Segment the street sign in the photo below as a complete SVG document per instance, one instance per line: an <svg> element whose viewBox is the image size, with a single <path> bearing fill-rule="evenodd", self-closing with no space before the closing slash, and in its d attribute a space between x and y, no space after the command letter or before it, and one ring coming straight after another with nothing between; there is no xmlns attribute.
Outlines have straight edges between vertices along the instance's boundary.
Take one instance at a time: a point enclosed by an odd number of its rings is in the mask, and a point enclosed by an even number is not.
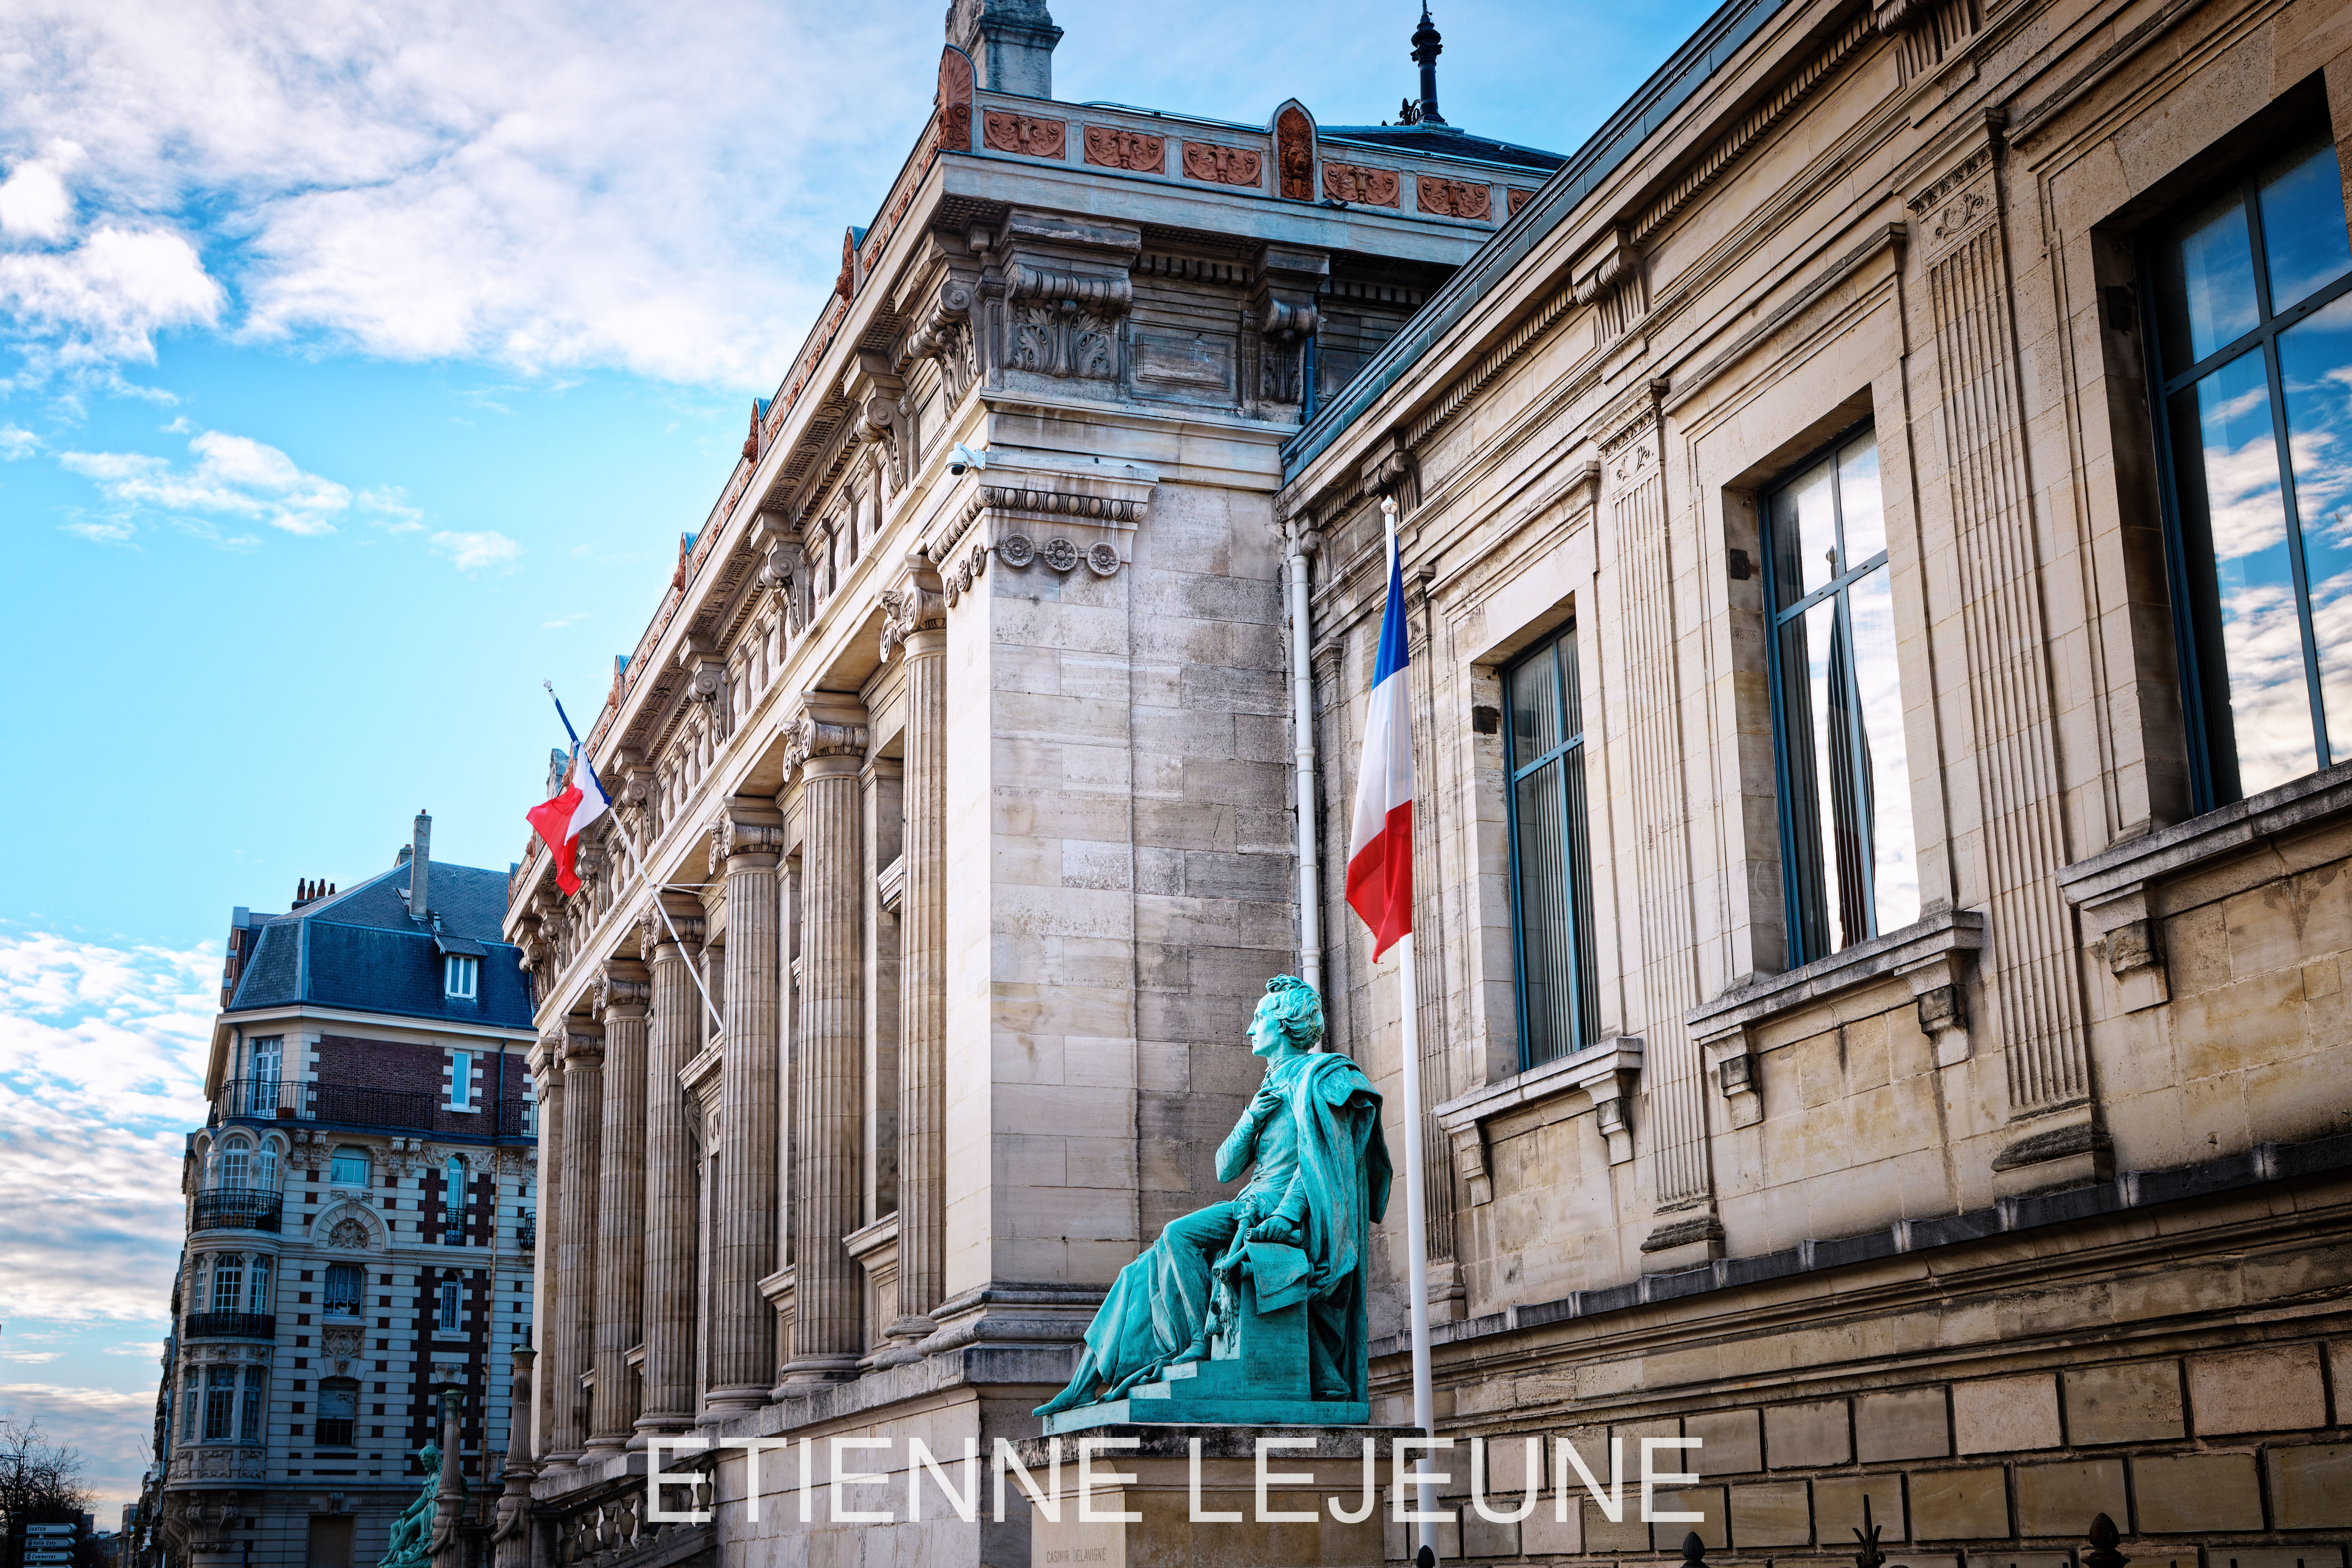
<svg viewBox="0 0 2352 1568"><path fill-rule="evenodd" d="M43 1536L60 1535L71 1537L79 1533L79 1526L72 1523L39 1523L26 1526L26 1533L29 1536Z"/></svg>

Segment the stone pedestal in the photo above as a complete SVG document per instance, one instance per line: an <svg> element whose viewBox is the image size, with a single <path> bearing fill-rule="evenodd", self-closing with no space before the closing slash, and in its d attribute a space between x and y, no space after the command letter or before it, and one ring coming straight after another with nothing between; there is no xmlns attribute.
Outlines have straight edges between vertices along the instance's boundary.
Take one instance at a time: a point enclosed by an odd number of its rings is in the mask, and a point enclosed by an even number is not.
<svg viewBox="0 0 2352 1568"><path fill-rule="evenodd" d="M1059 1521L1033 1505L1030 1531L1032 1568L1211 1568L1214 1565L1280 1564L1286 1568L1381 1568L1392 1439L1404 1428L1132 1425L1099 1428L1069 1437L1025 1439L1016 1449L1045 1498L1059 1500ZM1262 1467L1268 1480L1260 1510L1258 1440L1272 1440ZM1369 1443L1374 1457L1368 1500L1364 1452ZM1062 1452L1058 1478L1052 1472L1052 1443ZM1088 1446L1081 1499L1080 1442ZM1201 1446L1196 1500L1192 1446ZM1334 1515L1337 1509L1360 1518L1349 1522Z"/></svg>

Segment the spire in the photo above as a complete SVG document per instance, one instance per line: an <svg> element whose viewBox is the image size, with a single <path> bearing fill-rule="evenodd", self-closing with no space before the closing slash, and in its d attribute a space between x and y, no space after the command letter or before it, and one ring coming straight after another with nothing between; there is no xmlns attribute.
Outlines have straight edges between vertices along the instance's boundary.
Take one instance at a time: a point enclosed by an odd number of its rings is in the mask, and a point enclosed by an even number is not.
<svg viewBox="0 0 2352 1568"><path fill-rule="evenodd" d="M1439 110L1436 83L1436 59L1442 49L1441 35L1433 24L1424 0L1419 25L1410 39L1413 47L1412 58L1420 68L1420 100L1411 119L1412 123L1445 124Z"/></svg>

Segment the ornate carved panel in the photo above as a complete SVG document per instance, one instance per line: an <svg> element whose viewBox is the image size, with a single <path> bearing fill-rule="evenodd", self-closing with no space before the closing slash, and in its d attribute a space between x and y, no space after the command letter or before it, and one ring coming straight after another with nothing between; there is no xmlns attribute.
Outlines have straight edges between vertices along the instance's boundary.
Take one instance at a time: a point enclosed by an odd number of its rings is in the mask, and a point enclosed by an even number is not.
<svg viewBox="0 0 2352 1568"><path fill-rule="evenodd" d="M1007 368L1061 377L1114 379L1118 374L1118 323L1133 303L1132 282L1126 272L1098 275L1015 263L1008 276L1005 361Z"/></svg>
<svg viewBox="0 0 2352 1568"><path fill-rule="evenodd" d="M1215 144L1184 142L1181 157L1186 176L1198 181L1239 186L1255 187L1260 184L1262 155L1254 150Z"/></svg>
<svg viewBox="0 0 2352 1568"><path fill-rule="evenodd" d="M1415 175L1418 210L1430 215L1484 221L1491 216L1491 187L1484 183Z"/></svg>
<svg viewBox="0 0 2352 1568"><path fill-rule="evenodd" d="M1323 165L1323 189L1328 197L1355 205L1397 207L1400 204L1400 174L1395 171L1328 162Z"/></svg>
<svg viewBox="0 0 2352 1568"><path fill-rule="evenodd" d="M1066 121L991 110L982 114L984 144L989 150L1059 160L1066 154Z"/></svg>
<svg viewBox="0 0 2352 1568"><path fill-rule="evenodd" d="M937 149L943 152L968 152L971 148L972 99L974 74L971 60L962 51L950 46L943 49L939 69L937 105Z"/></svg>
<svg viewBox="0 0 2352 1568"><path fill-rule="evenodd" d="M1280 195L1287 200L1314 201L1315 132L1312 123L1304 111L1294 105L1284 109L1276 119L1275 134Z"/></svg>
<svg viewBox="0 0 2352 1568"><path fill-rule="evenodd" d="M1165 137L1113 127L1089 125L1082 128L1085 163L1097 166L1141 172L1162 173L1165 167Z"/></svg>
<svg viewBox="0 0 2352 1568"><path fill-rule="evenodd" d="M1507 191L1507 216L1516 215L1535 193L1529 190L1513 188Z"/></svg>

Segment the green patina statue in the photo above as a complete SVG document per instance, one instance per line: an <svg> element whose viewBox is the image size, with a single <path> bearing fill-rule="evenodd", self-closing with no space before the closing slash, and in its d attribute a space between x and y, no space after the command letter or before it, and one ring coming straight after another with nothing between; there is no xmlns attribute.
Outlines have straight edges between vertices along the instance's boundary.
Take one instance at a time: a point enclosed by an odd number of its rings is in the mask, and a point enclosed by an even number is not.
<svg viewBox="0 0 2352 1568"><path fill-rule="evenodd" d="M386 1550L377 1568L425 1568L431 1559L439 1485L441 1481L441 1450L438 1444L429 1440L418 1453L425 1478L419 1493L393 1522Z"/></svg>
<svg viewBox="0 0 2352 1568"><path fill-rule="evenodd" d="M1365 1278L1370 1225L1383 1217L1391 1170L1380 1123L1381 1096L1354 1060L1319 1050L1326 1026L1318 996L1304 981L1284 974L1270 981L1248 1032L1254 1053L1268 1062L1259 1090L1217 1153L1216 1177L1228 1182L1255 1167L1238 1196L1170 1222L1157 1242L1121 1271L1087 1332L1076 1372L1062 1393L1037 1410L1050 1433L1122 1421L1351 1423L1369 1418Z"/></svg>

